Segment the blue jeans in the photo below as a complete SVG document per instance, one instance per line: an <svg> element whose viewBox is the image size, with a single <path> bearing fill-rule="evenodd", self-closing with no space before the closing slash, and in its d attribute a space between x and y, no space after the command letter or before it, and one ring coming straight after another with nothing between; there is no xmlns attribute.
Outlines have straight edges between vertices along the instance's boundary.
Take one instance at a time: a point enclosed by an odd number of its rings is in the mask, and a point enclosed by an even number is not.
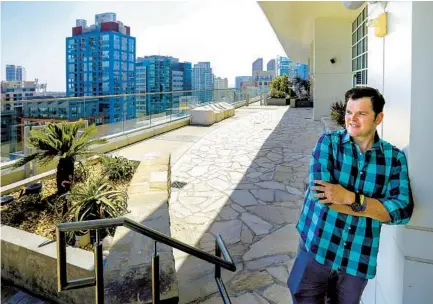
<svg viewBox="0 0 433 304"><path fill-rule="evenodd" d="M298 250L297 256L288 279L288 287L292 295L293 304L321 304L325 303L332 304L359 304L364 289L367 283L367 279L354 276L345 273L332 270L329 266L318 263L314 258L313 254L306 251L304 243L301 238Z"/></svg>

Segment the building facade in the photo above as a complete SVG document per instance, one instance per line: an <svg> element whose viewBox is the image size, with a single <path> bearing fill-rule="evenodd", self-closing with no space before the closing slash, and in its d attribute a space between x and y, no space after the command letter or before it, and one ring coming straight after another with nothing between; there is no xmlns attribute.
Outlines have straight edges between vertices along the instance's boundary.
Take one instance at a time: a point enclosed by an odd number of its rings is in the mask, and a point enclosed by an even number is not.
<svg viewBox="0 0 433 304"><path fill-rule="evenodd" d="M309 78L308 65L306 64L302 64L298 63L296 69L296 74L295 76L299 77L304 80L307 80Z"/></svg>
<svg viewBox="0 0 433 304"><path fill-rule="evenodd" d="M242 82L246 81L250 81L252 77L250 76L237 76L235 79L235 87L236 89L240 89L241 87Z"/></svg>
<svg viewBox="0 0 433 304"><path fill-rule="evenodd" d="M273 78L274 80L275 76L275 75L273 71L263 71L259 72L254 72L251 80L255 82L255 87L269 87L270 84Z"/></svg>
<svg viewBox="0 0 433 304"><path fill-rule="evenodd" d="M143 62L138 63L137 61L136 66L136 94L137 92L136 101L137 113L137 117L148 115L147 108L147 101L146 103L147 96L145 95L147 91L147 65Z"/></svg>
<svg viewBox="0 0 433 304"><path fill-rule="evenodd" d="M214 87L212 70L210 62L199 62L196 64L194 64L192 71L192 91L197 91L192 94L197 97L200 103L210 102L212 100Z"/></svg>
<svg viewBox="0 0 433 304"><path fill-rule="evenodd" d="M95 25L88 26L85 20L80 19L76 20L76 26L72 28L72 36L66 38L66 90L67 96L95 96L131 94L130 96L99 98L98 110L104 117L105 124L136 118L136 102L134 94L136 93L135 64L136 51L135 38L130 35L130 28L117 20L114 12L95 15Z"/></svg>
<svg viewBox="0 0 433 304"><path fill-rule="evenodd" d="M216 77L214 83L214 88L217 89L228 89L228 79L226 78Z"/></svg>
<svg viewBox="0 0 433 304"><path fill-rule="evenodd" d="M267 71L273 71L275 75L276 73L276 60L274 59L270 59L272 60L268 61L267 66Z"/></svg>
<svg viewBox="0 0 433 304"><path fill-rule="evenodd" d="M20 66L10 65L6 65L6 81L26 81L26 71L24 67Z"/></svg>
<svg viewBox="0 0 433 304"><path fill-rule="evenodd" d="M252 64L252 73L256 72L263 71L263 58L259 58L255 60Z"/></svg>

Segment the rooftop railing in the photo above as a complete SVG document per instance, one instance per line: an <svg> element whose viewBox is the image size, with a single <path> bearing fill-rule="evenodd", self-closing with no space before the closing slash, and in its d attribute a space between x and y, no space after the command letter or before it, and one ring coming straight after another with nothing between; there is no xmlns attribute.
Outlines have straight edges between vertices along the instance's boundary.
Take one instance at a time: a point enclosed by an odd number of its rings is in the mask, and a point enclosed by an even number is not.
<svg viewBox="0 0 433 304"><path fill-rule="evenodd" d="M268 88L259 88L252 87L245 89L226 89L138 93L132 94L69 97L65 98L45 98L41 96L36 99L3 102L3 106L8 106L10 115L2 115L2 122L1 156L2 168L7 163L14 161L24 156L24 146L25 138L29 133L24 131L26 126L28 132L34 127L42 126L49 122L86 120L91 124L96 123L98 131L97 137L109 138L179 120L189 118L191 109L196 107L219 102L225 102L234 105L250 100L267 93Z"/></svg>

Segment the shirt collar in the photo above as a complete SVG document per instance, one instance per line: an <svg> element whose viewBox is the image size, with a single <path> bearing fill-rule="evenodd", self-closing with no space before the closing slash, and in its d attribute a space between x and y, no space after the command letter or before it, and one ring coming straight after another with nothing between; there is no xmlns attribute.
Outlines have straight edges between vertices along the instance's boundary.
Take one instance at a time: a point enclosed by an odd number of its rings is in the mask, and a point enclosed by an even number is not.
<svg viewBox="0 0 433 304"><path fill-rule="evenodd" d="M372 148L372 150L379 150L383 153L384 152L383 150L382 139L381 139L376 130L375 134L374 141ZM352 139L348 133L346 129L345 128L342 142L342 144L347 144L345 143L350 142L354 143Z"/></svg>

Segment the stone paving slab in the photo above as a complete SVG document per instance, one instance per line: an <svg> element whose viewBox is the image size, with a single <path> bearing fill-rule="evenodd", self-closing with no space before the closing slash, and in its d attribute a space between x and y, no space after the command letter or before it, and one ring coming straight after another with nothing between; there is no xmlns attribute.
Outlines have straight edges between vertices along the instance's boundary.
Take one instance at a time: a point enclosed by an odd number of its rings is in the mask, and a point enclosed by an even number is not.
<svg viewBox="0 0 433 304"><path fill-rule="evenodd" d="M241 117L204 136L189 149L178 161L172 169L172 180L183 184L181 188L173 188L169 206L171 226L171 235L175 238L214 254L215 238L216 233L221 234L237 266L236 274L223 270L224 281L233 303L291 303L289 291L286 286L287 277L297 250L298 236L295 227L303 201L303 197L305 189L304 180L307 175L311 152L314 145L322 131L322 124L311 119L312 109L291 109L287 107L263 108L256 106L244 110L251 111L250 115ZM174 254L179 287L180 303L222 303L213 277L214 267L208 263L202 262L175 249Z"/></svg>

